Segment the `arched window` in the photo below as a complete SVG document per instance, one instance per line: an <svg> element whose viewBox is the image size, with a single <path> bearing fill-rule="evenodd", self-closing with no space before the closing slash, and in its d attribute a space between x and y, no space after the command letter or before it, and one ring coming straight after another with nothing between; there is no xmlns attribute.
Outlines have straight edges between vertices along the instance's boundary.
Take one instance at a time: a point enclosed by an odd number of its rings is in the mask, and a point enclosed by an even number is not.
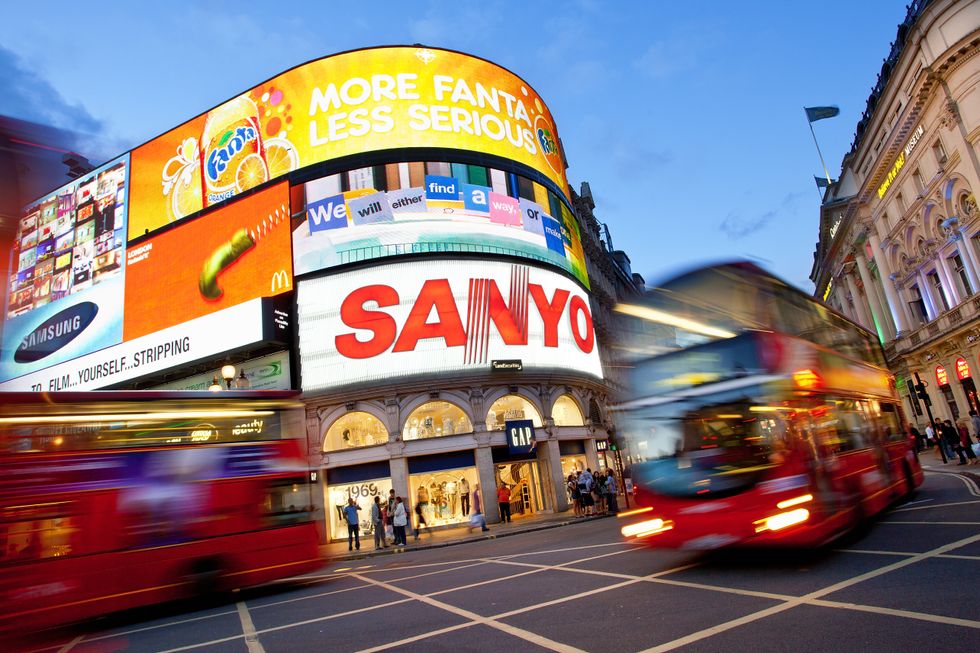
<svg viewBox="0 0 980 653"><path fill-rule="evenodd" d="M542 423L540 415L534 405L524 398L517 395L507 395L495 401L489 409L486 422L488 430L504 430L506 420L516 420L531 419L535 427L541 427Z"/></svg>
<svg viewBox="0 0 980 653"><path fill-rule="evenodd" d="M370 413L358 411L344 414L333 423L328 430L324 443L324 451L334 451L352 448L369 446L387 443L389 433L381 421Z"/></svg>
<svg viewBox="0 0 980 653"><path fill-rule="evenodd" d="M582 413L575 401L566 395L561 395L555 402L552 411L552 417L556 426L584 426L584 419Z"/></svg>
<svg viewBox="0 0 980 653"><path fill-rule="evenodd" d="M455 405L444 401L432 401L424 404L414 410L406 421L403 430L403 440L410 440L448 435L469 433L473 431L472 423L463 411Z"/></svg>

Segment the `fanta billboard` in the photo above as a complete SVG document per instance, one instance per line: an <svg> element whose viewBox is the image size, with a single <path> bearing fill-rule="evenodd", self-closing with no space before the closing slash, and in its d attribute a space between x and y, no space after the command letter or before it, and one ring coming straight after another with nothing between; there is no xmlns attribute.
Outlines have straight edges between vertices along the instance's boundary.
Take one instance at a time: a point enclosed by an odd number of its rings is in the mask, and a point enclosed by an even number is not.
<svg viewBox="0 0 980 653"><path fill-rule="evenodd" d="M417 47L386 47L345 53L303 64L276 77L134 150L129 238L135 238L300 167L363 152L419 147L474 151L510 159L538 171L568 198L568 187L556 129L551 114L535 91L515 74L484 60L451 51Z"/></svg>
<svg viewBox="0 0 980 653"><path fill-rule="evenodd" d="M200 216L177 228L161 233L128 248L126 261L127 277L123 334L127 341L260 297L270 297L292 289L292 271L289 242L288 186L285 182L262 190L242 200Z"/></svg>
<svg viewBox="0 0 980 653"><path fill-rule="evenodd" d="M490 372L493 359L521 359L524 372L563 370L603 378L588 299L581 287L565 275L542 268L499 261L444 260L437 263L418 261L384 265L299 282L297 297L302 386L306 392L415 376Z"/></svg>

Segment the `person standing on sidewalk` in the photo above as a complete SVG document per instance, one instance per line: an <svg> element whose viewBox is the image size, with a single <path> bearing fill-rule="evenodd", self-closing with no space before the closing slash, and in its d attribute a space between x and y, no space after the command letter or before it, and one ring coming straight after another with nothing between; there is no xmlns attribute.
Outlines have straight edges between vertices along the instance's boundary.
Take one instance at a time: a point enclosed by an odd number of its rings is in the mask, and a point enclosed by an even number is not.
<svg viewBox="0 0 980 653"><path fill-rule="evenodd" d="M502 521L506 523L511 523L511 513L510 502L511 492L505 483L501 483L497 491L498 504L500 511Z"/></svg>
<svg viewBox="0 0 980 653"><path fill-rule="evenodd" d="M618 489L615 478L615 474L612 470L608 470L607 475L606 487L609 511L613 514L618 514Z"/></svg>
<svg viewBox="0 0 980 653"><path fill-rule="evenodd" d="M385 526L383 516L383 512L381 504L381 497L376 494L371 510L371 515L374 539L375 550L386 548L385 533Z"/></svg>
<svg viewBox="0 0 980 653"><path fill-rule="evenodd" d="M355 502L353 498L349 498L347 506L344 509L345 516L348 528L348 538L349 550L354 550L354 545L356 545L356 549L360 550L359 535L359 520L358 513L360 508Z"/></svg>
<svg viewBox="0 0 980 653"><path fill-rule="evenodd" d="M968 463L972 465L977 463L977 456L972 447L972 440L969 433L969 428L964 423L958 423L958 431L960 439L960 453L965 455L968 460Z"/></svg>
<svg viewBox="0 0 980 653"><path fill-rule="evenodd" d="M394 539L394 544L403 546L407 545L406 535L407 515L404 504L401 497L395 496L395 506L393 519Z"/></svg>
<svg viewBox="0 0 980 653"><path fill-rule="evenodd" d="M953 425L951 420L945 420L942 431L944 439L948 446L948 449L957 454L960 460L959 465L967 465L967 460L960 443L960 435L958 429ZM952 459L952 454L949 458Z"/></svg>
<svg viewBox="0 0 980 653"><path fill-rule="evenodd" d="M471 503L472 513L470 525L471 530L478 525L482 527L482 532L490 531L486 524L486 520L482 510L482 501L480 493L480 485L475 483L471 498Z"/></svg>

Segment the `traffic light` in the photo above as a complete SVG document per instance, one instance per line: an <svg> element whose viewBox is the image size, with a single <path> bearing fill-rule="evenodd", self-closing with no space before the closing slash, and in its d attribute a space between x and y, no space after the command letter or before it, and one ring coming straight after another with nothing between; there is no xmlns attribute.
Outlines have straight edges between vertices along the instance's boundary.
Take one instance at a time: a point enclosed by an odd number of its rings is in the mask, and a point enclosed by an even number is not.
<svg viewBox="0 0 980 653"><path fill-rule="evenodd" d="M919 383L914 386L916 394L920 399L928 405L932 405L930 399L926 390L926 387L924 383L920 381Z"/></svg>

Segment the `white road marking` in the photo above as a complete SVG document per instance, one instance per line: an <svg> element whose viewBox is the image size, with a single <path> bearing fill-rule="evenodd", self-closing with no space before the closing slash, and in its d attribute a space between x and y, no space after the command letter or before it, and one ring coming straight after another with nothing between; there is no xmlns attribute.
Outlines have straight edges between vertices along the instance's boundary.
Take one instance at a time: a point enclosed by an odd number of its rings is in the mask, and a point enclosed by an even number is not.
<svg viewBox="0 0 980 653"><path fill-rule="evenodd" d="M267 633L329 620L366 612L382 609L411 601L411 599L399 599L394 601L340 613L305 620L268 628L256 631L256 635L261 635ZM165 650L157 653L176 653L241 639L244 635L236 635Z"/></svg>
<svg viewBox="0 0 980 653"><path fill-rule="evenodd" d="M249 653L265 653L265 650L258 638L255 628L247 607L244 602L240 601L236 605L238 614L241 624L246 645Z"/></svg>
<svg viewBox="0 0 980 653"><path fill-rule="evenodd" d="M543 568L502 577L469 584L458 587L427 593L426 596L437 596L443 594L464 590L495 583L542 572Z"/></svg>
<svg viewBox="0 0 980 653"><path fill-rule="evenodd" d="M581 649L549 639L537 634L478 614L399 587L388 583L365 577L361 577L361 579L415 600L441 609L473 622L488 626L537 645L561 653L584 653Z"/></svg>
<svg viewBox="0 0 980 653"><path fill-rule="evenodd" d="M920 506L908 508L902 508L891 511L889 514L894 514L904 512L913 511L928 510L937 508L976 504L980 503L980 500L966 500L968 501L963 501L932 505L928 506ZM881 523L887 523L883 519Z"/></svg>
<svg viewBox="0 0 980 653"><path fill-rule="evenodd" d="M908 506L914 505L916 504L934 501L934 499L924 499L916 501L912 502L909 502L904 505Z"/></svg>
<svg viewBox="0 0 980 653"><path fill-rule="evenodd" d="M85 641L96 641L126 636L131 634L183 624L192 622L205 620L227 615L236 614L235 610L228 610L213 614L197 617L178 620L155 625L131 629L90 638Z"/></svg>
<svg viewBox="0 0 980 653"><path fill-rule="evenodd" d="M67 653L73 649L84 637L84 635L80 635L75 638L61 647L57 653Z"/></svg>
<svg viewBox="0 0 980 653"><path fill-rule="evenodd" d="M980 621L971 620L939 615L881 607L816 599L808 602L808 604L824 607L853 610L932 622L950 625L963 626L980 630Z"/></svg>
<svg viewBox="0 0 980 653"><path fill-rule="evenodd" d="M298 597L266 603L259 604L251 606L251 610L256 610L306 600L363 589L371 587L369 584L363 584L354 587L329 591L307 596Z"/></svg>
<svg viewBox="0 0 980 653"><path fill-rule="evenodd" d="M881 524L896 525L976 525L980 525L980 522L976 521L950 521L946 522L938 521L882 521Z"/></svg>
<svg viewBox="0 0 980 653"><path fill-rule="evenodd" d="M701 640L726 631L790 609L854 585L952 550L980 540L980 535L975 535L899 561L834 584L778 605L729 621L647 649L644 653L663 653Z"/></svg>
<svg viewBox="0 0 980 653"><path fill-rule="evenodd" d="M937 474L955 478L964 484L972 495L980 497L980 488L974 480L957 472L951 471L929 469L924 472L928 474Z"/></svg>
<svg viewBox="0 0 980 653"><path fill-rule="evenodd" d="M471 621L465 623L447 627L406 638L366 649L362 649L356 653L375 653L394 648L398 648L414 642L420 641L477 625L476 621Z"/></svg>

